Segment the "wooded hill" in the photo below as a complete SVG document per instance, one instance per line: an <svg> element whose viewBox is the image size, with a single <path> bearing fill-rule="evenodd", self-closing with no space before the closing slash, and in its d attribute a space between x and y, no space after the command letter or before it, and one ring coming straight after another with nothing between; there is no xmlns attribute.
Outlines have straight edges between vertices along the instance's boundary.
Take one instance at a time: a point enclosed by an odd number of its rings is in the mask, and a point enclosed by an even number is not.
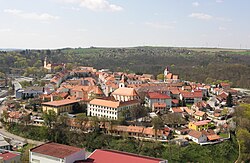
<svg viewBox="0 0 250 163"><path fill-rule="evenodd" d="M40 69L42 66L45 56L54 63L71 63L75 65L92 66L98 69L104 68L108 68L113 71L121 71L135 73L150 73L156 75L163 73L164 67L169 66L171 72L179 74L181 79L201 82L210 83L220 82L217 80L227 80L231 82L234 87L250 88L250 50L213 49L191 48L154 47L115 48L97 48L93 47L91 48L79 48L73 49L69 48L54 50L29 50L5 52L0 52L0 70L6 73L10 73L13 70L20 70L20 73L25 73L25 75L30 75L33 71L41 73Z"/></svg>

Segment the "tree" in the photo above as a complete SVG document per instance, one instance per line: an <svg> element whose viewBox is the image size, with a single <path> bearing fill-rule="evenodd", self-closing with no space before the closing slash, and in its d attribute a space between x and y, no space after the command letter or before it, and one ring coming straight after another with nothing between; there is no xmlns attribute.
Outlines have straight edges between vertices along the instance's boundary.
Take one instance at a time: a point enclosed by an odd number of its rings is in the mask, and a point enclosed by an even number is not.
<svg viewBox="0 0 250 163"><path fill-rule="evenodd" d="M46 125L51 129L53 125L56 121L57 120L57 116L55 112L52 110L48 110L48 112L43 113L43 117L45 125Z"/></svg>
<svg viewBox="0 0 250 163"><path fill-rule="evenodd" d="M25 124L26 127L27 125L30 121L31 119L30 114L25 115L23 116L21 121Z"/></svg>
<svg viewBox="0 0 250 163"><path fill-rule="evenodd" d="M229 91L228 97L227 95L226 103L228 107L232 107L233 105L233 100L232 95Z"/></svg>
<svg viewBox="0 0 250 163"><path fill-rule="evenodd" d="M4 122L8 122L9 114L6 110L3 110L3 111L2 115Z"/></svg>
<svg viewBox="0 0 250 163"><path fill-rule="evenodd" d="M157 116L157 117L152 118L152 124L153 128L155 131L155 138L156 140L158 136L157 132L158 134L158 130L162 128L163 124L163 122L160 117Z"/></svg>
<svg viewBox="0 0 250 163"><path fill-rule="evenodd" d="M162 80L163 82L164 78L164 74L158 74L157 76L157 80Z"/></svg>
<svg viewBox="0 0 250 163"><path fill-rule="evenodd" d="M86 127L87 123L88 125L89 119L84 113L81 113L77 115L75 121L76 119L77 124L79 125L81 130L84 131Z"/></svg>

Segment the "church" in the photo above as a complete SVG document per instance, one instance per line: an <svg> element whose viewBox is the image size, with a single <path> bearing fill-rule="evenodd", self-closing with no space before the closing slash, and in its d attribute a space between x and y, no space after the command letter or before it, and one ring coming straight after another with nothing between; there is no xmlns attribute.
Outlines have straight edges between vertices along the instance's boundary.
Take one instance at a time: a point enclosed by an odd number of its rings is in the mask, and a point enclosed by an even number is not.
<svg viewBox="0 0 250 163"><path fill-rule="evenodd" d="M168 67L166 67L164 71L164 82L169 83L175 83L180 82L179 76L174 74L170 72Z"/></svg>
<svg viewBox="0 0 250 163"><path fill-rule="evenodd" d="M44 68L48 70L49 73L54 72L54 68L58 66L61 66L64 70L66 66L66 64L62 63L57 64L48 62L47 59L47 57L45 57L44 64Z"/></svg>

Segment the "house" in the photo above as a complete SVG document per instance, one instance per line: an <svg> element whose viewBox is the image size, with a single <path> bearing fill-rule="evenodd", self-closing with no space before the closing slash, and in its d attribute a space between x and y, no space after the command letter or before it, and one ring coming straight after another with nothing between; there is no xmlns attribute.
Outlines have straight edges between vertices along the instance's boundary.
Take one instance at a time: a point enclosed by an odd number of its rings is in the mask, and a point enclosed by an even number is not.
<svg viewBox="0 0 250 163"><path fill-rule="evenodd" d="M116 101L109 99L94 99L90 101L87 108L87 115L90 116L104 117L105 118L116 120L118 119L122 111L125 110L130 109L135 106L137 106L141 103L137 100L125 101L124 102L120 101Z"/></svg>
<svg viewBox="0 0 250 163"><path fill-rule="evenodd" d="M7 151L2 150L1 152L0 150L0 163L21 163L20 156L19 154Z"/></svg>
<svg viewBox="0 0 250 163"><path fill-rule="evenodd" d="M190 122L188 126L189 128L190 129L198 131L204 130L208 130L211 124L211 121L209 120L202 120L204 121Z"/></svg>
<svg viewBox="0 0 250 163"><path fill-rule="evenodd" d="M201 91L197 91L191 92L182 91L180 94L180 99L184 101L186 101L184 102L189 104L193 103L196 103L202 101L202 98L203 96Z"/></svg>
<svg viewBox="0 0 250 163"><path fill-rule="evenodd" d="M1 149L7 150L11 150L11 146L1 135L0 137L0 149L3 150Z"/></svg>
<svg viewBox="0 0 250 163"><path fill-rule="evenodd" d="M32 98L40 95L44 93L44 88L42 87L28 87L24 89L20 89L16 90L15 94L15 98L19 99L24 98Z"/></svg>
<svg viewBox="0 0 250 163"><path fill-rule="evenodd" d="M165 113L166 111L166 105L167 107L166 103L153 103L152 110L153 112L160 113L158 112L162 113Z"/></svg>
<svg viewBox="0 0 250 163"><path fill-rule="evenodd" d="M139 98L139 97L136 92L134 88L131 88L121 87L117 89L112 93L112 96L116 99L114 100L125 102L123 101L138 100Z"/></svg>
<svg viewBox="0 0 250 163"><path fill-rule="evenodd" d="M59 144L57 143L49 142L33 148L29 150L30 163L72 163L78 160L85 160L85 151L84 149L66 145Z"/></svg>
<svg viewBox="0 0 250 163"><path fill-rule="evenodd" d="M54 111L58 116L60 113L69 112L67 113L73 112L74 107L78 104L78 101L76 100L62 99L64 100L53 101L42 103L42 108L43 112L48 112L50 110Z"/></svg>
<svg viewBox="0 0 250 163"><path fill-rule="evenodd" d="M199 101L201 102L194 103L191 108L192 109L198 111L198 110L202 111L206 111L209 107L210 108L212 107L205 101Z"/></svg>
<svg viewBox="0 0 250 163"><path fill-rule="evenodd" d="M177 99L172 99L172 107L176 107L179 106L179 100Z"/></svg>
<svg viewBox="0 0 250 163"><path fill-rule="evenodd" d="M219 135L215 134L211 135L208 135L207 137L209 142L211 142L220 141L221 137Z"/></svg>
<svg viewBox="0 0 250 163"><path fill-rule="evenodd" d="M152 108L154 103L164 103L166 104L166 108L169 108L167 109L171 108L172 102L171 97L165 94L154 92L148 92L146 96L145 97L145 106Z"/></svg>
<svg viewBox="0 0 250 163"><path fill-rule="evenodd" d="M196 111L194 114L195 119L202 121L200 120L206 120L208 116L206 112L200 111Z"/></svg>
<svg viewBox="0 0 250 163"><path fill-rule="evenodd" d="M220 87L225 90L230 89L230 84L228 83L220 83Z"/></svg>
<svg viewBox="0 0 250 163"><path fill-rule="evenodd" d="M183 107L172 107L171 109L170 107L170 111L173 113L175 113L182 114L184 112L182 108Z"/></svg>
<svg viewBox="0 0 250 163"><path fill-rule="evenodd" d="M188 135L188 138L198 144L202 143L207 142L207 136L201 132L200 131L192 130L191 130Z"/></svg>
<svg viewBox="0 0 250 163"><path fill-rule="evenodd" d="M106 150L96 149L88 158L85 162L86 163L169 163L167 162L169 161L156 158L154 158L146 156L141 156L141 155L124 152L112 150ZM74 162L77 163L84 163L84 161L77 161L79 162Z"/></svg>
<svg viewBox="0 0 250 163"><path fill-rule="evenodd" d="M153 138L157 137L159 139L164 140L168 139L170 132L161 129L156 132L155 131L153 128L153 127L135 126L129 126L115 125L111 126L113 127L109 126L107 127L108 131L109 134L122 135L128 135L130 137L138 137Z"/></svg>
<svg viewBox="0 0 250 163"><path fill-rule="evenodd" d="M187 114L191 116L192 116L195 111L192 110L187 107L182 107Z"/></svg>

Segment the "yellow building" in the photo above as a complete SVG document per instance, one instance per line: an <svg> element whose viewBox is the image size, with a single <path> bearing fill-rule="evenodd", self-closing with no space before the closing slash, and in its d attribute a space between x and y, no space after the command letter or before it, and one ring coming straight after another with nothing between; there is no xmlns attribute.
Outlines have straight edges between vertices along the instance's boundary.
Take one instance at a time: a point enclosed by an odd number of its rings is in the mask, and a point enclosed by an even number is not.
<svg viewBox="0 0 250 163"><path fill-rule="evenodd" d="M196 130L196 131L207 130L209 128L210 124L211 121L209 120L203 120L205 121L191 122L189 124L189 129Z"/></svg>
<svg viewBox="0 0 250 163"><path fill-rule="evenodd" d="M48 112L49 110L53 110L58 116L60 113L67 112L69 113L73 111L73 109L74 105L78 103L79 102L75 100L63 99L65 100L53 101L42 103L42 108L43 112Z"/></svg>

